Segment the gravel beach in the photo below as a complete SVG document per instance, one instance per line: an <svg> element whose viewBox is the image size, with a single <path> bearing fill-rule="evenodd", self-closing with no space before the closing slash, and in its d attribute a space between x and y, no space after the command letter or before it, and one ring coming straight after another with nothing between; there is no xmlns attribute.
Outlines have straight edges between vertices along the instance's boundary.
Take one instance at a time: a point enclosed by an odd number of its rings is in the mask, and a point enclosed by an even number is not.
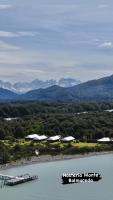
<svg viewBox="0 0 113 200"><path fill-rule="evenodd" d="M35 164L47 162L60 161L65 160L76 159L88 157L93 156L95 156L109 154L113 154L113 151L109 151L105 152L93 152L85 154L81 154L69 155L62 155L62 154L54 156L48 155L35 156L30 158L28 161L28 159L24 159L18 160L14 162L9 163L2 165L0 165L0 170L10 169L10 168L22 166Z"/></svg>

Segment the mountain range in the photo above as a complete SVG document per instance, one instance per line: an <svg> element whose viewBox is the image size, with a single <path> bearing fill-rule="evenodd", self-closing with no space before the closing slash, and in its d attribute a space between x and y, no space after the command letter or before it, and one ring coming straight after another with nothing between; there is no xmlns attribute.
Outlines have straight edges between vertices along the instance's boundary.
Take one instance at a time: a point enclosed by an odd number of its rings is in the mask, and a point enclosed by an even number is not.
<svg viewBox="0 0 113 200"><path fill-rule="evenodd" d="M0 88L6 89L16 93L18 94L22 94L32 90L34 90L42 88L44 88L42 89L50 87L54 85L58 85L62 87L71 87L80 83L81 83L80 81L75 79L69 78L61 78L61 79L57 81L53 79L49 80L45 80L45 81L37 79L34 80L30 82L17 82L13 84L9 82L5 82L0 80Z"/></svg>
<svg viewBox="0 0 113 200"><path fill-rule="evenodd" d="M80 102L89 101L112 101L113 99L113 74L112 76L106 77L99 79L90 81L83 83L70 87L63 87L56 85L54 85L50 87L42 89L42 88L30 91L26 93L22 94L17 94L11 91L1 88L0 91L0 100L3 101L9 100L16 101L32 101L51 101L72 102L76 101Z"/></svg>

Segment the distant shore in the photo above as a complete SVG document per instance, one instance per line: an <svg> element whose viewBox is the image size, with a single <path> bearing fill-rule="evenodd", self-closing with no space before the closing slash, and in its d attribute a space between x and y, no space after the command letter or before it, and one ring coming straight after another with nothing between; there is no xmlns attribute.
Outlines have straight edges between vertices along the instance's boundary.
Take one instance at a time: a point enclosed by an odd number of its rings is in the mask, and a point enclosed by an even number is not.
<svg viewBox="0 0 113 200"><path fill-rule="evenodd" d="M74 159L78 159L88 157L102 155L113 154L113 151L108 151L104 152L94 152L82 154L68 155L62 155L62 154L54 156L48 155L42 155L37 157L35 156L36 157L32 157L29 159L24 159L18 160L14 162L9 163L2 165L0 165L0 170L3 170L17 167L30 165L34 164L43 163L49 162L60 161Z"/></svg>

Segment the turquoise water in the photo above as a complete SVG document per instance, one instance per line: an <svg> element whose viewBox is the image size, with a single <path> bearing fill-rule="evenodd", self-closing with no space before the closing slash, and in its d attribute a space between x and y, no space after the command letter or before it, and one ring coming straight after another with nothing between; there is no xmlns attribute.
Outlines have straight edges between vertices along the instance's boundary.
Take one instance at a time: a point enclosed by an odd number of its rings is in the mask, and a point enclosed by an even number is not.
<svg viewBox="0 0 113 200"><path fill-rule="evenodd" d="M18 175L22 174L27 173L38 175L39 175L39 180L38 180L31 182L12 187L5 186L5 187L0 189L0 200L69 200L73 199L82 200L112 200L113 198L113 155L100 155L102 156L97 156L72 160L61 161L55 162L38 164L21 167L9 169L4 171L0 171L0 173L2 173L10 175ZM63 173L77 173L80 172L96 172L101 174L102 176L102 180L96 183L83 183L66 185L62 185L61 182L61 177Z"/></svg>

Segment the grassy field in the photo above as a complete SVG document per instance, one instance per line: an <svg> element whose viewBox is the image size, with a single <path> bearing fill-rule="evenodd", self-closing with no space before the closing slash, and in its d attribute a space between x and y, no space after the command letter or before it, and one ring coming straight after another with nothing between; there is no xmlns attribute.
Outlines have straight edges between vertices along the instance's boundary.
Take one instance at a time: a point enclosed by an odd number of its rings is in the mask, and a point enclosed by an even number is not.
<svg viewBox="0 0 113 200"><path fill-rule="evenodd" d="M61 145L62 146L70 144L73 146L82 147L86 147L86 146L90 147L94 147L98 144L97 143L93 143L81 142L76 142L78 143L74 142L65 143L58 141L59 142L55 142L49 143L45 141L37 142L30 141L30 140L21 139L19 140L13 140L15 141L7 140L3 140L3 141L6 145L10 145L14 146L16 144L24 145L28 145L32 143L36 144L34 145L40 144L45 145L50 144L54 146L55 145Z"/></svg>
<svg viewBox="0 0 113 200"><path fill-rule="evenodd" d="M72 145L80 148L85 147L94 147L100 144L94 143L88 143L84 142L80 142L78 143L72 143Z"/></svg>
<svg viewBox="0 0 113 200"><path fill-rule="evenodd" d="M18 145L22 147L26 147L31 145L38 148L38 146L42 146L43 148L50 147L50 148L53 147L58 147L62 149L71 147L83 148L87 147L92 148L94 148L98 146L103 146L102 144L94 143L80 142L76 142L78 143L74 142L64 143L59 141L57 142L48 143L47 141L39 142L28 141L23 139L19 139L21 140L13 140L15 141L5 140L3 141L6 146L12 148L16 146L14 145Z"/></svg>

